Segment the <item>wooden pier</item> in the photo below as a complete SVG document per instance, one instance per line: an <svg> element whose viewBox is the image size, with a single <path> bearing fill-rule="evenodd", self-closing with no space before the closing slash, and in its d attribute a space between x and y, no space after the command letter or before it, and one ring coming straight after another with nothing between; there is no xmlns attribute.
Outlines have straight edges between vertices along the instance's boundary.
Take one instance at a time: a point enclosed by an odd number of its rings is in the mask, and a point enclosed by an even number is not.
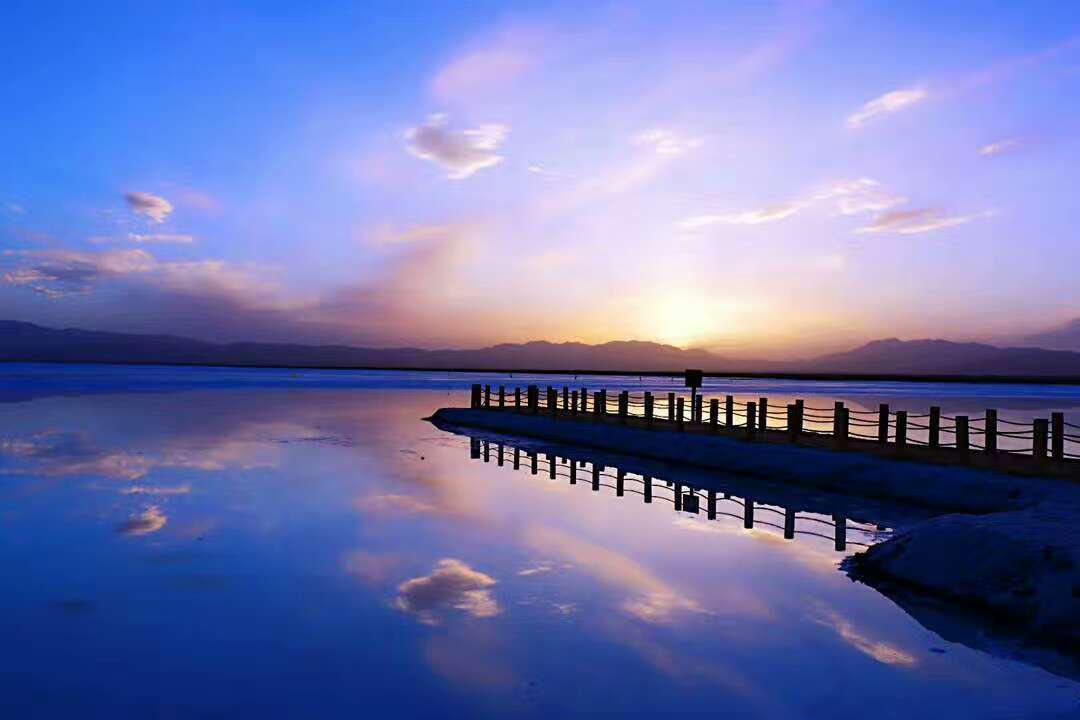
<svg viewBox="0 0 1080 720"><path fill-rule="evenodd" d="M665 432L714 434L762 444L785 443L850 452L862 452L904 460L985 468L1009 473L1080 478L1080 426L1066 422L1063 413L1053 411L1049 417L1023 422L1000 417L996 409L987 409L982 415L946 415L935 405L920 413L892 409L883 403L877 409L857 410L838 401L831 407L815 407L800 399L790 403L770 402L768 396L738 404L733 396L707 398L696 391L701 376L686 372L690 395L673 392L636 394L595 389L530 385L526 388L473 384L471 395L471 408L546 416L556 421L616 424Z"/></svg>

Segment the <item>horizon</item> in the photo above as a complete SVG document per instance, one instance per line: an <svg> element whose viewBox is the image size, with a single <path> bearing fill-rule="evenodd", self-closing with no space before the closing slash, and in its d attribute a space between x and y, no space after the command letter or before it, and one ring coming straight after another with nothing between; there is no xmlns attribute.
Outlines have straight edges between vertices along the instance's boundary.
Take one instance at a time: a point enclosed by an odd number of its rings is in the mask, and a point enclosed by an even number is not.
<svg viewBox="0 0 1080 720"><path fill-rule="evenodd" d="M53 327L177 335L216 342L258 341L379 347L472 348L530 341L600 343L634 339L735 357L786 360L811 357L890 337L1011 345L1080 317L1080 295L1071 270L1080 259L1071 212L1080 145L1080 6L879 5L785 2L702 6L475 3L461 9L426 3L304 8L239 2L196 8L97 6L55 14L29 3L12 5L1 61L6 99L20 111L0 128L9 168L0 173L0 299L7 317Z"/></svg>

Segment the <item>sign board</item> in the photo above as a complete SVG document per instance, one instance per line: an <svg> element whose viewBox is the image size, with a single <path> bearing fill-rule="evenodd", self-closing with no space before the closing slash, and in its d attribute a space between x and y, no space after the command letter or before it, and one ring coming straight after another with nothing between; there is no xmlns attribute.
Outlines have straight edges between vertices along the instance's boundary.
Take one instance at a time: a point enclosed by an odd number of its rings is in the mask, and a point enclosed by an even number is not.
<svg viewBox="0 0 1080 720"><path fill-rule="evenodd" d="M685 372L685 387L692 388L697 388L702 386L703 373L702 370L696 369L687 369Z"/></svg>

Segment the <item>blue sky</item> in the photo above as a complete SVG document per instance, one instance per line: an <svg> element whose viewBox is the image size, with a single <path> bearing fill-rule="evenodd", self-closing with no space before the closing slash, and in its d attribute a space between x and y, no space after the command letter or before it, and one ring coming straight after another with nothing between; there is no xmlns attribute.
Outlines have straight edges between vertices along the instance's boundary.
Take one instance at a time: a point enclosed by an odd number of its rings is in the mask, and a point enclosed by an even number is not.
<svg viewBox="0 0 1080 720"><path fill-rule="evenodd" d="M181 333L218 340L251 339L469 346L502 341L648 339L750 354L801 355L880 336L1006 339L1080 316L1075 193L1080 102L1080 6L1070 3L311 3L17 3L7 3L0 38L0 90L7 110L0 124L0 299L4 316L54 325Z"/></svg>

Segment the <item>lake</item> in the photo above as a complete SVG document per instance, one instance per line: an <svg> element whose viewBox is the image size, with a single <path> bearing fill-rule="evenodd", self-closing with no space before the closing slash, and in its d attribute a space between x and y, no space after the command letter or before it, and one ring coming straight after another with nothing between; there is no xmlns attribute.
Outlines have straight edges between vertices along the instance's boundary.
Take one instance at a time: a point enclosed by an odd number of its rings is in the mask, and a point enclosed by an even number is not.
<svg viewBox="0 0 1080 720"><path fill-rule="evenodd" d="M850 580L838 566L845 557L921 516L915 511L526 441L440 430L424 419L440 406L466 405L471 382L675 390L677 382L644 378L542 378L420 373L11 365L0 369L0 702L4 717L562 717L602 713L655 717L700 712L740 718L933 717L980 718L1072 717L1080 708L1080 682L1011 656L974 629L975 640L946 639L879 592ZM975 412L989 406L1023 419L1059 409L1076 419L1080 389L1064 386L995 386L711 380L705 392L862 403ZM680 488L699 489L693 509Z"/></svg>

